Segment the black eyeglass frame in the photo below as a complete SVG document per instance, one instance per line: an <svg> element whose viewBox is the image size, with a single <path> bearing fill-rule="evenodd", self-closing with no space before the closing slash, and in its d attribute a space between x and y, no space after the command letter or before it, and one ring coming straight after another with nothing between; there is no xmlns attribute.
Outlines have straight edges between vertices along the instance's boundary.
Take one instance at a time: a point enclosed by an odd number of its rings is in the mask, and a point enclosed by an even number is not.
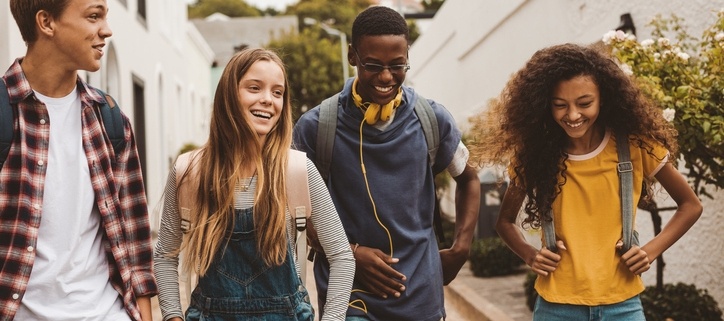
<svg viewBox="0 0 724 321"><path fill-rule="evenodd" d="M390 72L394 74L400 74L405 73L411 69L409 62L405 64L387 65L382 65L374 63L363 63L356 49L357 48L352 47L353 50L361 66L365 71L373 73L380 73L386 69L389 69Z"/></svg>

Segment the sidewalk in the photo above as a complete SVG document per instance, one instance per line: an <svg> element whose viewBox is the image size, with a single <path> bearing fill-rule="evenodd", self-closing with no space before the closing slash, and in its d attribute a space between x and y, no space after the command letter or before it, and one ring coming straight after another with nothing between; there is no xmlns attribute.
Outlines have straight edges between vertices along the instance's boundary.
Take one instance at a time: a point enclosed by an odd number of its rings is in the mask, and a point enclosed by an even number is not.
<svg viewBox="0 0 724 321"><path fill-rule="evenodd" d="M468 262L463 267L455 280L445 287L445 293L446 305L451 305L463 316L464 320L487 321L532 321L532 314L526 305L523 283L527 274L521 273L513 275L485 278L477 277L473 275ZM446 320L450 321L459 321L457 320Z"/></svg>

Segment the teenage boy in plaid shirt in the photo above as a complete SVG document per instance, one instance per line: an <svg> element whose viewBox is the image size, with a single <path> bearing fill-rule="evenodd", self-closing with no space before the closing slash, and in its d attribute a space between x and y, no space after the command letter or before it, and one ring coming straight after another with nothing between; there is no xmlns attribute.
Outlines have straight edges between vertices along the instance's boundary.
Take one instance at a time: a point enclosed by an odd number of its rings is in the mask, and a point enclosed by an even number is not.
<svg viewBox="0 0 724 321"><path fill-rule="evenodd" d="M146 200L139 159L129 119L123 115L125 146L115 154L100 118L100 107L106 100L78 76L77 70L98 71L106 39L112 35L107 20L108 7L106 0L9 0L10 8L27 46L27 54L13 63L3 77L13 111L14 135L9 153L0 173L0 320L152 320L150 299L157 291L152 272L152 247Z"/></svg>

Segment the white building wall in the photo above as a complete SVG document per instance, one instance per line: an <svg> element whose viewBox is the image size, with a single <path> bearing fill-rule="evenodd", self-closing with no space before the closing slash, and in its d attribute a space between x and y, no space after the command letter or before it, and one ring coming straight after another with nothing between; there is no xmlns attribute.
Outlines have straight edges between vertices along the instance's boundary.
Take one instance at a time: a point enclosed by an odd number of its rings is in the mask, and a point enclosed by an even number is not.
<svg viewBox="0 0 724 321"><path fill-rule="evenodd" d="M142 82L144 87L146 164L145 172L149 209L154 230L159 225L158 214L153 210L158 209L169 169L181 146L188 142L199 144L205 141L208 134L208 119L211 96L209 87L211 63L214 54L192 24L188 23L185 1L161 0L147 1L146 20L137 15L137 0L108 0L110 26L114 35L108 39L101 70L94 73L81 72L81 77L89 80L91 84L106 90L116 99L126 115L134 122L139 115L135 115L133 103L133 80ZM10 11L8 0L0 0L0 62L4 66L3 73L16 57L24 55L26 49Z"/></svg>
<svg viewBox="0 0 724 321"><path fill-rule="evenodd" d="M582 0L515 0L501 1L481 0L477 1L447 0L423 34L413 45L410 51L412 69L408 72L407 81L425 96L440 102L448 108L464 130L469 127L468 118L482 110L490 99L498 95L511 75L523 66L535 51L547 46L568 42L586 44L598 41L604 33L619 26L620 14L631 13L640 39L648 38L651 28L646 25L657 13L668 17L672 12L685 19L690 34L698 37L704 29L714 23L716 10L724 9L724 0L662 0L640 1L614 0L604 1ZM721 232L724 228L724 191L714 192L714 199L703 199L704 213L692 229L664 255L666 263L664 278L666 283L686 282L707 289L720 306L724 308L724 236ZM642 211L636 221L643 241L651 239L653 230L649 213ZM643 278L647 285L655 284L655 271L653 267ZM663 207L672 203L666 195L661 195L660 202ZM662 213L664 223L668 222L673 212Z"/></svg>

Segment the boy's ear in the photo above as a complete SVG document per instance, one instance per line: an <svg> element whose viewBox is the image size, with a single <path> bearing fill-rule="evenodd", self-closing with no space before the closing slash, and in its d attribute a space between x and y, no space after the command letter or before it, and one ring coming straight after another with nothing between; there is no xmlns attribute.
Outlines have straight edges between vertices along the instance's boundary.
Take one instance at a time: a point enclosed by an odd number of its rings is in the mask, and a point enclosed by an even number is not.
<svg viewBox="0 0 724 321"><path fill-rule="evenodd" d="M357 63L353 51L354 50L351 44L349 44L347 50L347 57L349 65L354 66L356 67Z"/></svg>
<svg viewBox="0 0 724 321"><path fill-rule="evenodd" d="M38 30L39 35L54 36L54 19L51 14L44 10L41 10L36 13L36 27Z"/></svg>

